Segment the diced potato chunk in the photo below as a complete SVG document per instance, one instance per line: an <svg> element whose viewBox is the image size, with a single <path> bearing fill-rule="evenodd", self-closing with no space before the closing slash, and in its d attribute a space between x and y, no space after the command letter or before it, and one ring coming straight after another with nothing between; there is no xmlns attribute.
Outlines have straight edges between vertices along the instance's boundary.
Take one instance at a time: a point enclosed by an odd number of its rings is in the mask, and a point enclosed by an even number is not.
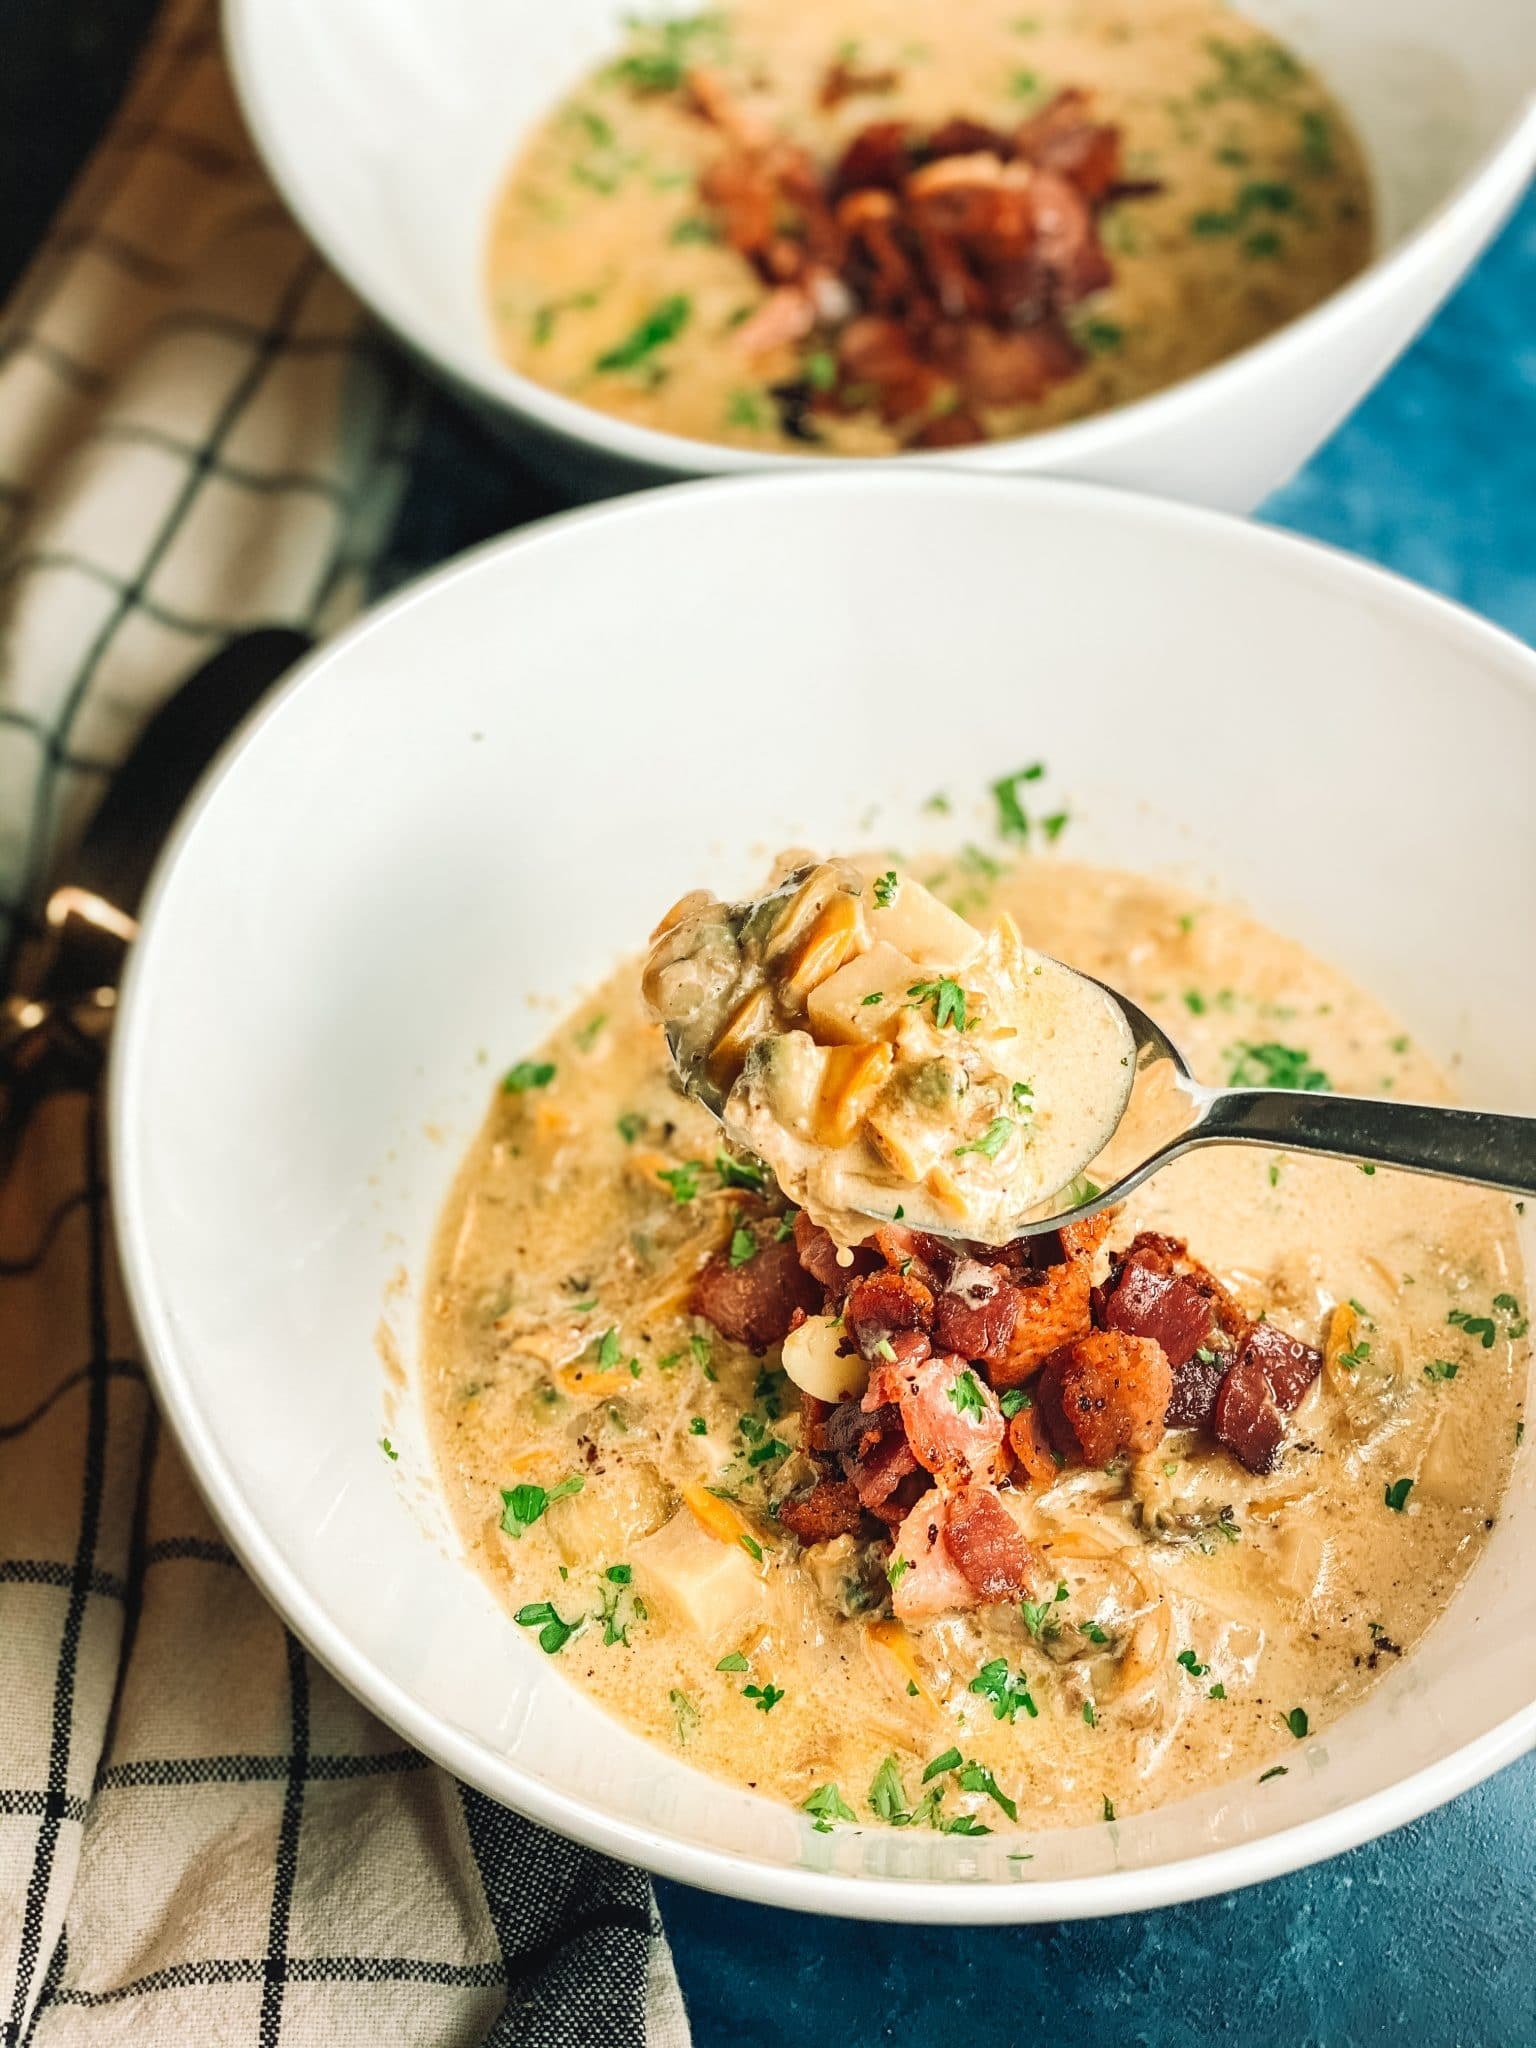
<svg viewBox="0 0 1536 2048"><path fill-rule="evenodd" d="M786 1374L796 1386L820 1400L835 1403L864 1390L870 1368L855 1348L846 1355L839 1355L839 1345L846 1334L840 1322L824 1317L810 1317L783 1340L782 1361Z"/></svg>
<svg viewBox="0 0 1536 2048"><path fill-rule="evenodd" d="M918 964L883 941L850 961L810 993L807 1005L811 1031L821 1043L854 1045L890 1039L908 999L907 992L922 976Z"/></svg>
<svg viewBox="0 0 1536 2048"><path fill-rule="evenodd" d="M579 1492L552 1503L547 1510L547 1526L566 1565L604 1564L623 1559L634 1542L660 1527L667 1517L674 1496L655 1465L647 1460L611 1464L600 1477L589 1477Z"/></svg>
<svg viewBox="0 0 1536 2048"><path fill-rule="evenodd" d="M875 881L890 870L878 861L861 861L858 865L869 889L865 899L867 923L874 943L885 942L922 966L954 969L972 960L982 945L981 934L963 918L953 912L911 876L897 869L897 883L891 902L882 908L874 894Z"/></svg>
<svg viewBox="0 0 1536 2048"><path fill-rule="evenodd" d="M709 1641L743 1625L762 1599L762 1587L757 1572L743 1547L722 1543L705 1531L692 1513L685 1507L661 1528L630 1549L635 1581L648 1603L655 1600L673 1618Z"/></svg>

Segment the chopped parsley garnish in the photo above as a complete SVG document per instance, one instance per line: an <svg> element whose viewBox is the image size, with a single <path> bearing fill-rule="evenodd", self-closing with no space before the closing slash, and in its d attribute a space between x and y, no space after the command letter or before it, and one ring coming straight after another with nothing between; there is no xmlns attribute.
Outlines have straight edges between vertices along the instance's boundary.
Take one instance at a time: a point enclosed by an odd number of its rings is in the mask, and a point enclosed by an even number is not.
<svg viewBox="0 0 1536 2048"><path fill-rule="evenodd" d="M1308 1051L1272 1042L1261 1044L1240 1043L1232 1049L1229 1085L1236 1087L1261 1087L1308 1092L1331 1092L1332 1084L1326 1073L1312 1065Z"/></svg>
<svg viewBox="0 0 1536 2048"><path fill-rule="evenodd" d="M895 901L899 886L896 870L887 870L876 879L873 885L873 891L876 903L881 908L890 907Z"/></svg>
<svg viewBox="0 0 1536 2048"><path fill-rule="evenodd" d="M1339 1352L1335 1361L1340 1367L1352 1371L1369 1361L1372 1349L1370 1341L1363 1339L1357 1339L1354 1345Z"/></svg>
<svg viewBox="0 0 1536 2048"><path fill-rule="evenodd" d="M814 1790L803 1803L803 1810L811 1815L816 1832L830 1832L833 1822L855 1822L856 1815L843 1799L836 1783L828 1783Z"/></svg>
<svg viewBox="0 0 1536 2048"><path fill-rule="evenodd" d="M1055 843L1070 821L1070 814L1064 810L1044 816L1039 821L1040 827L1049 843Z"/></svg>
<svg viewBox="0 0 1536 2048"><path fill-rule="evenodd" d="M1094 1705L1092 1701L1084 1700L1082 1708L1082 1717L1085 1723L1091 1728L1096 1727L1096 1714Z"/></svg>
<svg viewBox="0 0 1536 2048"><path fill-rule="evenodd" d="M872 1347L875 1354L888 1362L894 1362L897 1357L893 1347L888 1339L882 1336Z"/></svg>
<svg viewBox="0 0 1536 2048"><path fill-rule="evenodd" d="M610 1327L599 1340L597 1358L600 1368L607 1370L614 1369L622 1360L622 1347L616 1327Z"/></svg>
<svg viewBox="0 0 1536 2048"><path fill-rule="evenodd" d="M606 78L644 96L681 90L688 72L706 54L715 55L727 29L724 16L717 11L706 11L693 16L629 22L635 39L629 51L607 68Z"/></svg>
<svg viewBox="0 0 1536 2048"><path fill-rule="evenodd" d="M1080 1625L1080 1631L1086 1638L1097 1646L1105 1646L1109 1640L1107 1632L1097 1623L1091 1621Z"/></svg>
<svg viewBox="0 0 1536 2048"><path fill-rule="evenodd" d="M1458 1363L1436 1359L1423 1366L1423 1375L1429 1382L1447 1381L1456 1377L1459 1370Z"/></svg>
<svg viewBox="0 0 1536 2048"><path fill-rule="evenodd" d="M958 1748L951 1747L933 1760L926 1766L922 1774L921 1782L926 1785L934 1778L959 1768L962 1763L962 1755Z"/></svg>
<svg viewBox="0 0 1536 2048"><path fill-rule="evenodd" d="M629 1585L632 1581L632 1567L627 1564L617 1564L607 1568L604 1573L604 1577L610 1582L619 1585Z"/></svg>
<svg viewBox="0 0 1536 2048"><path fill-rule="evenodd" d="M973 1371L968 1369L958 1374L946 1391L952 1404L960 1415L979 1419L985 1412L985 1401L979 1384Z"/></svg>
<svg viewBox="0 0 1536 2048"><path fill-rule="evenodd" d="M862 998L860 1006L865 1007L876 1005L881 1003L885 1000L884 993L880 991L874 991Z"/></svg>
<svg viewBox="0 0 1536 2048"><path fill-rule="evenodd" d="M886 1573L889 1584L893 1589L899 1584L902 1578L912 1567L912 1561L905 1557L893 1556L886 1567Z"/></svg>
<svg viewBox="0 0 1536 2048"><path fill-rule="evenodd" d="M1492 1348L1497 1334L1495 1325L1490 1318L1474 1317L1464 1310L1452 1309L1447 1318L1448 1324L1461 1328L1467 1336L1479 1338L1484 1349Z"/></svg>
<svg viewBox="0 0 1536 2048"><path fill-rule="evenodd" d="M1213 1700L1224 1700L1226 1697L1225 1686L1218 1681L1209 1688L1207 1697Z"/></svg>
<svg viewBox="0 0 1536 2048"><path fill-rule="evenodd" d="M1033 1406L1032 1396L1023 1388L1013 1388L1008 1390L1001 1396L1000 1403L1001 1412L1006 1419L1011 1419L1020 1412Z"/></svg>
<svg viewBox="0 0 1536 2048"><path fill-rule="evenodd" d="M584 1623L585 1617L580 1617L570 1622L564 1621L548 1600L525 1605L518 1610L514 1618L519 1626L539 1629L539 1647L548 1655L557 1654Z"/></svg>
<svg viewBox="0 0 1536 2048"><path fill-rule="evenodd" d="M1008 86L1009 95L1016 98L1032 98L1040 91L1040 82L1037 74L1027 69L1018 69L1011 75Z"/></svg>
<svg viewBox="0 0 1536 2048"><path fill-rule="evenodd" d="M879 1768L869 1788L868 1802L876 1817L890 1825L905 1825L911 1819L895 1755L888 1755Z"/></svg>
<svg viewBox="0 0 1536 2048"><path fill-rule="evenodd" d="M556 1075L556 1065L551 1062L537 1062L524 1060L517 1063L507 1072L502 1081L502 1092L512 1094L521 1094L533 1089L541 1089L548 1086Z"/></svg>
<svg viewBox="0 0 1536 2048"><path fill-rule="evenodd" d="M378 1439L379 1447L391 1462L397 1462L399 1457L398 1451L393 1445L388 1435Z"/></svg>
<svg viewBox="0 0 1536 2048"><path fill-rule="evenodd" d="M707 1420L702 1416L696 1415L690 1419L689 1427L690 1433L699 1436L707 1435Z"/></svg>
<svg viewBox="0 0 1536 2048"><path fill-rule="evenodd" d="M1281 1776L1288 1775L1288 1767L1276 1765L1263 1772L1258 1780L1260 1784Z"/></svg>
<svg viewBox="0 0 1536 2048"><path fill-rule="evenodd" d="M729 1265L733 1268L740 1267L757 1255L759 1248L756 1238L750 1230L739 1224L733 1230L729 1247Z"/></svg>
<svg viewBox="0 0 1536 2048"><path fill-rule="evenodd" d="M684 1745L700 1718L698 1710L684 1692L674 1688L669 1690L668 1699L673 1708L677 1739L680 1746Z"/></svg>
<svg viewBox="0 0 1536 2048"><path fill-rule="evenodd" d="M717 1154L715 1171L723 1186L738 1188L760 1193L766 1189L767 1179L765 1169L755 1161L734 1159L722 1152Z"/></svg>
<svg viewBox="0 0 1536 2048"><path fill-rule="evenodd" d="M636 1112L625 1112L617 1118L617 1128L625 1144L632 1144L644 1127L645 1118Z"/></svg>
<svg viewBox="0 0 1536 2048"><path fill-rule="evenodd" d="M804 361L803 372L806 380L815 392L824 393L834 388L838 378L838 367L836 358L830 350L813 351Z"/></svg>
<svg viewBox="0 0 1536 2048"><path fill-rule="evenodd" d="M658 304L625 338L598 358L594 367L601 372L621 371L636 367L646 362L658 349L676 338L687 324L692 310L690 299L683 295L672 295Z"/></svg>
<svg viewBox="0 0 1536 2048"><path fill-rule="evenodd" d="M715 1667L718 1672L743 1673L751 1669L748 1660L742 1652L733 1652L721 1658Z"/></svg>
<svg viewBox="0 0 1536 2048"><path fill-rule="evenodd" d="M1116 1809L1112 1800L1106 1793L1102 1801L1102 1817L1107 1824L1116 1821Z"/></svg>
<svg viewBox="0 0 1536 2048"><path fill-rule="evenodd" d="M972 1153L979 1153L994 1161L1016 1127L1010 1117L1001 1115L993 1119L984 1134L974 1142L955 1148L952 1156L959 1157Z"/></svg>
<svg viewBox="0 0 1536 2048"><path fill-rule="evenodd" d="M1017 1821L1017 1806L1015 1801L1000 1789L991 1770L974 1760L965 1764L958 1774L957 1783L961 1790L982 1793L993 1800L1005 1813L1010 1821Z"/></svg>
<svg viewBox="0 0 1536 2048"><path fill-rule="evenodd" d="M1204 1014L1208 1007L1206 999L1199 991L1191 989L1184 991L1182 1000L1191 1013L1198 1016Z"/></svg>
<svg viewBox="0 0 1536 2048"><path fill-rule="evenodd" d="M1060 1635L1060 1626L1051 1613L1053 1602L1048 1600L1036 1602L1025 1600L1021 1602L1021 1614L1029 1634L1038 1640L1052 1640Z"/></svg>
<svg viewBox="0 0 1536 2048"><path fill-rule="evenodd" d="M727 401L726 416L728 424L754 430L764 430L772 423L770 413L761 394L749 388L739 388L730 394Z"/></svg>
<svg viewBox="0 0 1536 2048"><path fill-rule="evenodd" d="M682 1205L692 1201L698 1196L699 1175L706 1170L702 1162L691 1160L674 1169L657 1169L656 1178L671 1189L674 1201Z"/></svg>
<svg viewBox="0 0 1536 2048"><path fill-rule="evenodd" d="M1335 163L1331 126L1326 115L1319 110L1307 109L1302 112L1299 118L1302 160L1307 170L1319 176L1334 171Z"/></svg>
<svg viewBox="0 0 1536 2048"><path fill-rule="evenodd" d="M1309 1718L1305 1709L1296 1706L1285 1717L1286 1725L1293 1738L1299 1741L1305 1739L1309 1732Z"/></svg>
<svg viewBox="0 0 1536 2048"><path fill-rule="evenodd" d="M1044 776L1044 764L1034 763L1012 774L1000 778L990 786L997 808L997 830L1001 836L1027 840L1030 829L1029 817L1020 800L1018 792L1021 784L1037 781Z"/></svg>
<svg viewBox="0 0 1536 2048"><path fill-rule="evenodd" d="M748 1533L743 1530L738 1539L741 1545L756 1562L761 1562L763 1558L762 1546Z"/></svg>
<svg viewBox="0 0 1536 2048"><path fill-rule="evenodd" d="M701 244L717 244L721 238L719 227L713 220L703 216L685 216L674 225L668 240L674 245Z"/></svg>
<svg viewBox="0 0 1536 2048"><path fill-rule="evenodd" d="M590 1052L608 1020L605 1013L599 1013L573 1034L574 1042L583 1052Z"/></svg>
<svg viewBox="0 0 1536 2048"><path fill-rule="evenodd" d="M1038 1709L1029 1692L1027 1679L1021 1668L1017 1678L1010 1678L1006 1659L1000 1657L985 1663L969 1683L968 1690L990 1700L995 1719L1013 1722L1021 1711L1030 1719L1037 1718Z"/></svg>
<svg viewBox="0 0 1536 2048"><path fill-rule="evenodd" d="M1033 1114L1033 1090L1031 1085L1023 1081L1014 1081L1011 1085L1012 1106L1017 1115L1026 1116Z"/></svg>
<svg viewBox="0 0 1536 2048"><path fill-rule="evenodd" d="M706 1379L714 1381L717 1376L712 1364L712 1357L710 1341L706 1336L696 1333L690 1336L689 1343L691 1353Z"/></svg>
<svg viewBox="0 0 1536 2048"><path fill-rule="evenodd" d="M1186 1649L1178 1654L1176 1661L1191 1677L1198 1678L1207 1675L1209 1667L1206 1663L1199 1662L1193 1649Z"/></svg>
<svg viewBox="0 0 1536 2048"><path fill-rule="evenodd" d="M1402 1477L1388 1484L1384 1490L1384 1498L1386 1506L1395 1512L1403 1512L1414 1483L1411 1477Z"/></svg>
<svg viewBox="0 0 1536 2048"><path fill-rule="evenodd" d="M581 1477L573 1474L547 1490L541 1485L529 1481L501 1491L503 1510L499 1526L503 1533L518 1539L543 1516L549 1505L581 1491L584 1483Z"/></svg>
<svg viewBox="0 0 1536 2048"><path fill-rule="evenodd" d="M928 1002L933 1003L936 1028L942 1029L950 1025L962 1033L966 1028L966 993L957 982L947 977L917 983L908 988L907 995L915 1000L915 1007Z"/></svg>
<svg viewBox="0 0 1536 2048"><path fill-rule="evenodd" d="M748 1453L747 1462L750 1467L757 1467L773 1461L789 1454L789 1446L775 1437L768 1437Z"/></svg>

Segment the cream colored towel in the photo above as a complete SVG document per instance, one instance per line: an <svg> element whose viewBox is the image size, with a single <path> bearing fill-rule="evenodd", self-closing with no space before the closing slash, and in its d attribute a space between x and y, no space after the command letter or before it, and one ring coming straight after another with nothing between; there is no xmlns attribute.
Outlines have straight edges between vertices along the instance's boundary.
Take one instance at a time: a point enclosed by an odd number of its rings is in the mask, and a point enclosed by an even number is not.
<svg viewBox="0 0 1536 2048"><path fill-rule="evenodd" d="M248 2043L559 2043L591 2048L686 2048L687 2026L647 1880L496 1809L406 1748L318 1669L257 1595L219 1538L157 1421L115 1283L97 1102L77 1093L47 1103L0 1198L0 2043ZM261 623L321 630L353 610L397 504L412 411L399 371L286 216L250 151L228 91L207 0L171 0L123 111L0 323L0 944L22 952L52 863L71 842L149 713L232 632Z"/></svg>

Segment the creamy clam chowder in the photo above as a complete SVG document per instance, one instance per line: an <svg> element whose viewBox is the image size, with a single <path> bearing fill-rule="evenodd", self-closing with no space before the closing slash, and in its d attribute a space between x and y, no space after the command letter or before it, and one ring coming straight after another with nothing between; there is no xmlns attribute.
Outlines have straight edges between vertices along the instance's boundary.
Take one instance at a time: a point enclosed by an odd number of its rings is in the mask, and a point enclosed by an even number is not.
<svg viewBox="0 0 1536 2048"><path fill-rule="evenodd" d="M804 1808L816 1827L916 1825L960 1833L1102 1822L1240 1775L1266 1781L1398 1663L1453 1596L1496 1520L1522 1428L1529 1304L1508 1199L1452 1184L1244 1148L1203 1151L1162 1172L1119 1212L1018 1244L941 1240L893 1213L844 1250L678 1084L631 962L505 1075L448 1203L433 1261L425 1321L425 1381L444 1485L468 1552L532 1642L619 1719L703 1769ZM1237 911L1147 878L1042 859L1003 872L991 862L913 872L974 934L972 960L1005 916L1025 947L1119 986L1174 1033L1203 1079L1444 1099L1443 1080L1401 1025L1341 975ZM904 866L852 863L863 887Z"/></svg>
<svg viewBox="0 0 1536 2048"><path fill-rule="evenodd" d="M872 456L907 448L952 448L1075 420L1159 390L1248 346L1333 293L1370 260L1373 200L1361 151L1346 114L1301 57L1217 0L971 0L961 26L936 0L742 0L730 9L656 16L571 91L524 142L494 211L486 280L497 344L511 366L554 391L641 426L755 449Z"/></svg>

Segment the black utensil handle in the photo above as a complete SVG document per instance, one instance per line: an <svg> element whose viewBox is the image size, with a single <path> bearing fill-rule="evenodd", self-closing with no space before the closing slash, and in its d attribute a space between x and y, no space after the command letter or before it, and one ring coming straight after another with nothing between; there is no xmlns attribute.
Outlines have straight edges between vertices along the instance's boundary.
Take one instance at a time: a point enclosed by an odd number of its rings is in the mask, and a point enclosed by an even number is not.
<svg viewBox="0 0 1536 2048"><path fill-rule="evenodd" d="M1195 1136L1195 1144L1240 1141L1340 1157L1471 1182L1514 1193L1536 1195L1536 1117L1307 1091L1227 1090L1214 1099Z"/></svg>

